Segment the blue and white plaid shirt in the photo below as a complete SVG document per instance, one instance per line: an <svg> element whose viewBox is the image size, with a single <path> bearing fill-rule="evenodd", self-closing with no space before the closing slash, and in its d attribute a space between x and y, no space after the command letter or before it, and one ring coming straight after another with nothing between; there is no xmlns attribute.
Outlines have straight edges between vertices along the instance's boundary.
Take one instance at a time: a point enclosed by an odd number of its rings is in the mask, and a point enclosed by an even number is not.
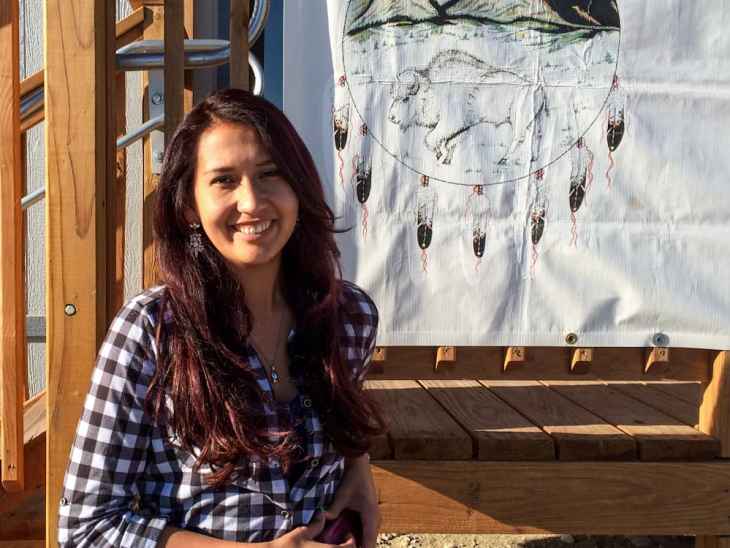
<svg viewBox="0 0 730 548"><path fill-rule="evenodd" d="M162 287L146 291L130 301L114 319L100 351L72 448L60 506L58 538L60 546L150 548L155 546L165 526L169 525L236 542L258 542L269 541L311 520L317 510L330 504L344 471L344 460L324 434L320 421L307 394L298 393L306 432L304 447L308 464L294 485L289 485L278 460L248 459L241 463L244 473L233 475L229 483L218 489L209 487L204 477L212 471L206 465L193 472L194 456L174 443L164 429L155 425L145 411L143 404L156 364L155 328ZM376 306L363 291L349 282L343 282L342 298L343 322L340 338L343 358L353 372L353 380L359 383L363 380L374 349L378 318ZM271 387L258 356L254 352L249 358L261 390L272 396ZM266 411L273 420L268 424L276 424L276 412L267 404Z"/></svg>

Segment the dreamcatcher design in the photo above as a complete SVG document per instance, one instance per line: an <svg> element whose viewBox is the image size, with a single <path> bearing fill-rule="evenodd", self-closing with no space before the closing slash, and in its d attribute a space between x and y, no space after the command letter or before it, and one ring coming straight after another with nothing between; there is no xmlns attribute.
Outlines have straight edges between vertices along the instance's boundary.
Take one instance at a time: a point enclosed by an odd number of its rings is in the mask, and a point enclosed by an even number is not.
<svg viewBox="0 0 730 548"><path fill-rule="evenodd" d="M448 184L467 187L463 217L477 271L489 248L489 232L494 213L488 194L494 184L528 184L530 196L527 214L531 252L528 271L534 276L551 212L548 197L556 193L555 185L564 185L570 223L569 246L578 247L578 213L584 208L593 183L596 156L588 142L589 129L604 114L608 166L605 173L608 188L612 187L616 151L626 131L626 97L616 72L620 31L618 9L615 0L452 0L448 2L393 2L389 0L348 0L342 37L342 73L336 76L332 123L338 182L344 188L348 166L353 199L359 207L363 240L368 233L368 203L373 183L371 144L376 143L403 168L403 182L409 170L420 175L412 195L416 221L415 233L423 272L428 272L428 251L433 242L437 200L435 185ZM576 104L549 104L544 90L561 88L565 74L575 74L575 94L582 94L583 112L579 120ZM548 133L555 140L558 131L573 135L569 141L561 141L562 150L544 146ZM377 92L379 112L364 113L363 105L374 103L367 90ZM484 42L484 49L464 49L464 40ZM435 39L443 48L435 53L426 44ZM392 59L419 59L423 62L402 65ZM466 154L464 150L476 151L478 143L488 155ZM401 145L390 147L388 139L400 139ZM346 165L343 154L348 147L351 161ZM358 131L350 130L356 112ZM556 173L569 172L567 181ZM508 173L511 178L494 175Z"/></svg>

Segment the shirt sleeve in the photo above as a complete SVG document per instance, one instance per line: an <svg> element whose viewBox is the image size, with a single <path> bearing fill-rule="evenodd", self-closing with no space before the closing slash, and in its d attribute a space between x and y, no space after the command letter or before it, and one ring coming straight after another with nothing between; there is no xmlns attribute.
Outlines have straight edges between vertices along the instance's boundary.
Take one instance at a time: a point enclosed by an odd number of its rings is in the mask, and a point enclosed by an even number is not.
<svg viewBox="0 0 730 548"><path fill-rule="evenodd" d="M153 548L166 524L166 520L157 516L147 516L140 512L141 477L145 469L152 425L142 406L154 367L153 330L143 306L133 300L123 308L114 320L101 347L72 447L60 502L58 532L59 545L65 547L134 547Z"/></svg>
<svg viewBox="0 0 730 548"><path fill-rule="evenodd" d="M358 385L362 385L370 366L375 348L379 317L377 308L373 301L362 289L346 281L343 285L344 315L344 349L346 353L346 359L353 372L353 379Z"/></svg>

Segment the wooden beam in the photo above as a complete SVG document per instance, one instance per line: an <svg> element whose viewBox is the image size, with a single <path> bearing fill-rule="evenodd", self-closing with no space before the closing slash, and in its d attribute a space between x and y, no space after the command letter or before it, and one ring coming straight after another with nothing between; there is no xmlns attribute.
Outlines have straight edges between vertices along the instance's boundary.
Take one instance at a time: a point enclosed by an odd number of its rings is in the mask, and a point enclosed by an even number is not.
<svg viewBox="0 0 730 548"><path fill-rule="evenodd" d="M46 99L46 263L48 267L46 291L47 334L46 359L48 406L48 453L46 507L46 539L49 547L57 544L57 510L70 449L99 346L107 328L106 271L106 178L114 176L114 145L110 131L112 100L108 92L114 69L114 3L89 0L46 0L45 25Z"/></svg>
<svg viewBox="0 0 730 548"><path fill-rule="evenodd" d="M721 457L730 459L730 351L717 352L712 364L712 380L707 384L700 407L699 427L701 431L719 439L721 443Z"/></svg>
<svg viewBox="0 0 730 548"><path fill-rule="evenodd" d="M575 379L575 374L569 371L569 357L564 347L527 347L529 366L510 368L506 374L504 370L505 347L459 347L458 367L447 367L434 372L434 347L422 347L389 346L387 367L380 370L371 370L368 378L381 380L390 379L499 379L508 378L518 380L549 379ZM709 351L705 349L672 348L672 358L669 370L644 373L645 357L643 348L613 348L605 347L594 353L591 368L585 378L599 378L607 380L636 380L641 381L660 380L705 381L709 379Z"/></svg>
<svg viewBox="0 0 730 548"><path fill-rule="evenodd" d="M142 268L142 283L144 288L153 286L157 280L155 266L152 221L153 207L156 187L158 182L158 176L153 172L152 147L152 138L150 133L143 138L143 207L142 230L143 255ZM145 18L143 39L148 40L159 40L164 38L163 7L150 8L144 7ZM149 72L145 71L142 75L143 99L143 121L150 120L149 103Z"/></svg>
<svg viewBox="0 0 730 548"><path fill-rule="evenodd" d="M25 304L24 249L25 227L20 202L23 192L23 161L21 149L20 109L19 28L19 13L17 0L0 0L0 51L6 52L0 58L0 104L4 105L0 112L0 208L0 255L2 259L0 270L0 330L2 337L0 352L0 373L2 377L2 485L5 490L13 492L21 491L24 485L23 404L25 397L26 354L25 345Z"/></svg>
<svg viewBox="0 0 730 548"><path fill-rule="evenodd" d="M664 347L652 347L647 350L646 356L645 373L660 371L666 371L669 367L670 353L668 348Z"/></svg>
<svg viewBox="0 0 730 548"><path fill-rule="evenodd" d="M730 463L719 461L701 463L585 462L568 463L563 462L387 461L373 460L372 465L383 522L380 532L445 533L496 533L507 534L554 533L620 535L640 534L673 535L699 534L730 535L730 522L727 509L730 505Z"/></svg>
<svg viewBox="0 0 730 548"><path fill-rule="evenodd" d="M575 348L570 350L572 355L571 358L570 369L572 373L582 374L587 373L593 360L593 348Z"/></svg>
<svg viewBox="0 0 730 548"><path fill-rule="evenodd" d="M0 540L25 539L43 539L44 535L45 510L44 504L46 481L46 436L44 432L40 437L34 439L25 445L24 450L25 472L25 489L17 493L0 492L0 514L3 518L0 522Z"/></svg>
<svg viewBox="0 0 730 548"><path fill-rule="evenodd" d="M127 159L126 148L116 149L114 176L106 178L108 203L107 226L107 318L113 318L124 303L124 268L125 246L126 198ZM126 133L126 73L117 71L113 81L113 110L114 118L107 129L112 133L110 137L114 142Z"/></svg>
<svg viewBox="0 0 730 548"><path fill-rule="evenodd" d="M183 119L184 113L184 42L185 27L184 23L185 17L183 0L166 0L164 8L164 100L165 122L165 142L169 141L172 137L176 128Z"/></svg>
<svg viewBox="0 0 730 548"><path fill-rule="evenodd" d="M526 362L527 356L527 351L526 347L520 346L510 346L505 349L503 368L505 372L516 366L522 365Z"/></svg>
<svg viewBox="0 0 730 548"><path fill-rule="evenodd" d="M442 367L446 366L447 364L452 365L456 362L456 348L452 346L439 346L436 351L436 355L434 371L438 371Z"/></svg>
<svg viewBox="0 0 730 548"><path fill-rule="evenodd" d="M230 29L229 33L230 45L230 87L249 90L249 80L248 57L249 53L248 38L249 10L249 0L230 0Z"/></svg>

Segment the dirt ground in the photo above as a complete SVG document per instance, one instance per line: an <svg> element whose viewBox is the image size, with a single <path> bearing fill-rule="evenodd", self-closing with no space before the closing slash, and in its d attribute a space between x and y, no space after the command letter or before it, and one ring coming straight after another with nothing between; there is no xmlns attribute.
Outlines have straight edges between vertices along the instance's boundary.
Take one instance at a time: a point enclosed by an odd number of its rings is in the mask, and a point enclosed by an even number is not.
<svg viewBox="0 0 730 548"><path fill-rule="evenodd" d="M443 534L404 534L386 533L378 536L378 548L475 548L479 547L500 548L694 548L694 537L664 536L640 536L630 537L620 536L552 535L465 535Z"/></svg>

